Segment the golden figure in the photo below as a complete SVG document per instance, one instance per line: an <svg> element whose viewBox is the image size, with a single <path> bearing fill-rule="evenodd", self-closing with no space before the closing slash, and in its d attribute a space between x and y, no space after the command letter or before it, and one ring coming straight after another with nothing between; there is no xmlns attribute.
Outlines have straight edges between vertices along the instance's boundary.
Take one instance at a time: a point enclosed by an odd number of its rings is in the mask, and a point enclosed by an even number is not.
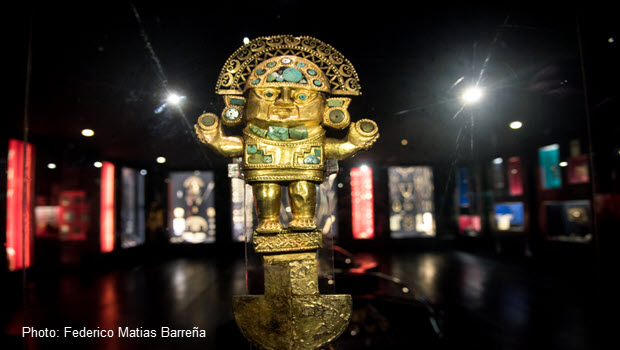
<svg viewBox="0 0 620 350"><path fill-rule="evenodd" d="M265 298L255 299L250 297L236 298L235 314L238 324L248 339L264 348L318 348L339 335L346 326L350 312L350 296L318 296L315 254L323 240L315 222L316 186L325 180L326 159L342 160L370 147L379 136L376 123L365 118L352 124L347 109L351 100L348 96L361 95L358 78L352 64L332 47L310 37L276 36L255 39L235 52L224 65L217 84L217 93L223 95L225 106L220 118L211 113L201 115L195 128L199 139L221 155L227 157L242 157L243 179L252 186L257 210L258 223L253 236L254 249L260 253L283 253L265 256ZM292 214L292 219L285 230L279 219L282 186L287 186ZM281 330L287 334L264 334L269 325L259 326L264 323L264 308L270 309L276 319L268 321L282 324ZM347 136L343 139L328 138L324 126L340 129L349 127ZM226 136L221 124L229 126L244 124L243 136ZM313 305L314 317L302 317L297 314L304 306ZM303 327L308 339L301 335L299 327ZM303 267L305 274L300 278L299 267ZM274 303L276 299L289 300L285 303ZM275 308L280 308L286 303L288 312Z"/></svg>

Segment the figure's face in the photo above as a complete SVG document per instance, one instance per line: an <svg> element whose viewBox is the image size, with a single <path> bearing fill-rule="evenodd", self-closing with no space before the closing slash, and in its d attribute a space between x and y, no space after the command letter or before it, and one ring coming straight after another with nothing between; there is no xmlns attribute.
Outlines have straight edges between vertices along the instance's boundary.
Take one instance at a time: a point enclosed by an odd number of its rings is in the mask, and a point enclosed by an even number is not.
<svg viewBox="0 0 620 350"><path fill-rule="evenodd" d="M289 126L303 125L310 126L318 126L322 121L325 104L325 98L321 92L295 87L266 87L262 88L253 88L249 90L245 111L248 122L261 126L271 125L276 126L280 125Z"/></svg>

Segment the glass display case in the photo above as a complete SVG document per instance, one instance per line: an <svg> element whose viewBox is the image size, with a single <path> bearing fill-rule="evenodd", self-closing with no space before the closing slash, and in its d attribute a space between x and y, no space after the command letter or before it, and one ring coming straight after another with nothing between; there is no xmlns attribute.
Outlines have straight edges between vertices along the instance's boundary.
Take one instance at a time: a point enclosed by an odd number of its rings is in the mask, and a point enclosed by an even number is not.
<svg viewBox="0 0 620 350"><path fill-rule="evenodd" d="M432 237L436 235L434 212L434 188L432 168L427 166L411 166L409 167L388 167L388 173L390 208L390 229L392 238L425 237Z"/></svg>
<svg viewBox="0 0 620 350"><path fill-rule="evenodd" d="M169 230L171 243L211 243L215 242L215 220L216 212L214 196L214 190L215 184L212 171L191 171L171 172L169 179Z"/></svg>

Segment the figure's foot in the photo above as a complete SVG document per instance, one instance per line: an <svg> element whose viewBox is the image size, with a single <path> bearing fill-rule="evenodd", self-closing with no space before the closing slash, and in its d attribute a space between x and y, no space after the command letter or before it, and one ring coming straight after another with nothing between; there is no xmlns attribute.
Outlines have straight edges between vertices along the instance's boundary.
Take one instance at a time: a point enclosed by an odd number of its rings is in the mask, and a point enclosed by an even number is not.
<svg viewBox="0 0 620 350"><path fill-rule="evenodd" d="M257 233L278 233L282 230L282 226L279 220L269 219L265 219L267 220L259 220L259 222L255 230L256 230Z"/></svg>
<svg viewBox="0 0 620 350"><path fill-rule="evenodd" d="M289 222L289 229L296 231L312 231L316 230L317 226L315 221L314 218L295 218Z"/></svg>

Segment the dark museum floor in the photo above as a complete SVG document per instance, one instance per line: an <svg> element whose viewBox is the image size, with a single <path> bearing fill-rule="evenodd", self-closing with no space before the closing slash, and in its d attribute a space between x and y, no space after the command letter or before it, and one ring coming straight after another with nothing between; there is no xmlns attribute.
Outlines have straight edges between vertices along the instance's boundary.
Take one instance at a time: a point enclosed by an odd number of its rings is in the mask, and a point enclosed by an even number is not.
<svg viewBox="0 0 620 350"><path fill-rule="evenodd" d="M594 277L589 271L569 270L517 259L504 259L492 254L479 254L462 250L434 249L429 251L395 252L388 254L356 254L356 262L366 265L378 262L378 276L391 275L399 287L393 290L413 297L408 300L418 303L429 303L435 323L434 328L417 326L407 327L405 337L390 336L381 338L380 332L390 332L390 324L408 324L410 319L429 315L421 308L397 307L398 313L380 315L381 307L365 313L374 322L365 322L353 317L362 327L348 329L340 342L331 345L333 349L366 348L391 348L422 349L429 344L429 348L464 349L593 349L600 345L600 321L597 316L597 298L593 287ZM109 264L105 269L88 270L83 268L51 274L33 271L29 277L27 301L22 303L19 291L5 300L2 320L5 332L2 349L25 348L31 349L48 348L62 344L63 348L132 349L146 348L153 349L251 349L238 332L232 320L231 295L245 293L245 265L243 255L239 256L200 257L195 253L182 257L178 254L151 254L140 263ZM116 329L123 327L159 330L165 326L175 329L194 329L205 330L204 338L116 338L106 339L31 338L21 339L21 329L25 318L27 325L39 330L56 329L61 333L65 326L75 329ZM429 329L440 330L442 337L438 343L427 342ZM13 285L22 283L18 276L11 276ZM394 295L386 301L399 305Z"/></svg>

